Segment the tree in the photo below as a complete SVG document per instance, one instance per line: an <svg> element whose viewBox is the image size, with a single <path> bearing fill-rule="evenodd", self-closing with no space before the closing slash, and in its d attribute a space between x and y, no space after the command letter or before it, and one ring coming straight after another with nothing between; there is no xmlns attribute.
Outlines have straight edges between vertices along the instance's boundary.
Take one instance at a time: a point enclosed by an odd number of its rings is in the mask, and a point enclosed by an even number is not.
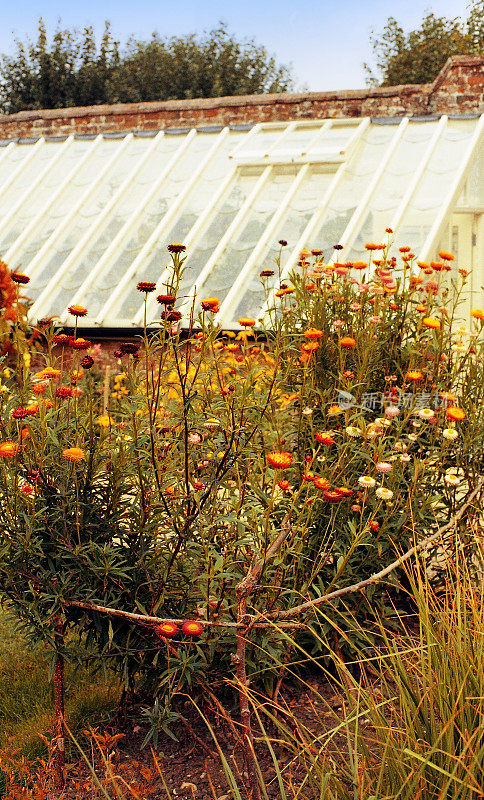
<svg viewBox="0 0 484 800"><path fill-rule="evenodd" d="M368 64L364 65L370 85L393 85L417 83L427 83L433 81L449 57L453 55L482 53L484 49L484 0L472 0L468 7L468 16L465 21L459 18L449 19L430 13L423 17L419 28L406 33L395 18L389 17L383 30L377 34L373 32L370 39L376 60L376 72Z"/></svg>
<svg viewBox="0 0 484 800"><path fill-rule="evenodd" d="M223 23L213 30L200 34L166 37L156 33L147 41L130 38L122 49L111 33L110 23L106 22L99 48L93 27L87 27L82 30L57 28L50 43L44 23L40 19L36 42L15 40L15 52L13 56L2 55L0 59L0 107L6 114L28 109L52 108L109 103L176 99L286 91L292 87L293 81L290 68L279 64L267 50L252 39L239 41L229 32Z"/></svg>

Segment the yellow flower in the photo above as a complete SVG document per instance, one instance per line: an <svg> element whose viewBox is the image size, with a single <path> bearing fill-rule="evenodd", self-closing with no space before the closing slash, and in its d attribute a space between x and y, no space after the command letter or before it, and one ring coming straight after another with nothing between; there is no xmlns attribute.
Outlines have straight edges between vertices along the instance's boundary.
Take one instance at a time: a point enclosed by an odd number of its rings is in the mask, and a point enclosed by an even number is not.
<svg viewBox="0 0 484 800"><path fill-rule="evenodd" d="M39 380L50 379L54 380L60 377L61 371L52 367L48 366L33 375L33 378Z"/></svg>
<svg viewBox="0 0 484 800"><path fill-rule="evenodd" d="M107 415L102 415L98 417L96 421L98 425L102 427L107 428L111 426L114 422L114 421L110 416L106 414Z"/></svg>
<svg viewBox="0 0 484 800"><path fill-rule="evenodd" d="M334 416L342 413L343 410L337 404L333 404L328 408L327 412L328 416Z"/></svg>
<svg viewBox="0 0 484 800"><path fill-rule="evenodd" d="M431 317L425 317L422 321L424 326L430 329L439 329L440 327L440 322L438 319Z"/></svg>
<svg viewBox="0 0 484 800"><path fill-rule="evenodd" d="M471 316L476 319L480 320L484 320L484 309L476 308L478 309L473 309L471 312Z"/></svg>

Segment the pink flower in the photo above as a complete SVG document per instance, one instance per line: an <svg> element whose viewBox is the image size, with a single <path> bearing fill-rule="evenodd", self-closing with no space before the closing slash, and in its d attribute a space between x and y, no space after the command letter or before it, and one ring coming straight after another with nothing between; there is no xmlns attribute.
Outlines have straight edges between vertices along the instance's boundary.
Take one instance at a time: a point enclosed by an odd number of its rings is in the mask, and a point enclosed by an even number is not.
<svg viewBox="0 0 484 800"><path fill-rule="evenodd" d="M392 465L388 462L378 462L375 467L378 472L383 473L388 473L392 471Z"/></svg>
<svg viewBox="0 0 484 800"><path fill-rule="evenodd" d="M351 303L350 308L352 311L357 311L361 309L361 304L356 302L352 302L354 303Z"/></svg>
<svg viewBox="0 0 484 800"><path fill-rule="evenodd" d="M379 324L381 321L381 317L379 316L373 316L368 318L368 322L373 325Z"/></svg>
<svg viewBox="0 0 484 800"><path fill-rule="evenodd" d="M370 284L366 283L362 283L358 285L358 291L362 293L364 292L368 292L370 288Z"/></svg>
<svg viewBox="0 0 484 800"><path fill-rule="evenodd" d="M385 415L390 418L392 418L396 417L400 413L400 409L396 406L394 405L390 405L385 408Z"/></svg>
<svg viewBox="0 0 484 800"><path fill-rule="evenodd" d="M333 326L336 329L338 329L344 326L344 321L340 319L338 319L334 321Z"/></svg>
<svg viewBox="0 0 484 800"><path fill-rule="evenodd" d="M202 436L198 433L190 433L187 438L188 443L191 444L200 444L202 441Z"/></svg>

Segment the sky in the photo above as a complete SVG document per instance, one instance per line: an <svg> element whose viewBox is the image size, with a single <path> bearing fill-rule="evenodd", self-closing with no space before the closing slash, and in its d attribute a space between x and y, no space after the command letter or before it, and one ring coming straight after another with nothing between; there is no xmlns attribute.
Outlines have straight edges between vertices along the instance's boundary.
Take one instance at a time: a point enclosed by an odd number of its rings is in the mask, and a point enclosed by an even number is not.
<svg viewBox="0 0 484 800"><path fill-rule="evenodd" d="M35 36L37 21L41 15L51 33L60 17L64 27L93 25L96 31L102 32L105 20L110 20L115 37L123 43L131 33L139 38L148 38L154 30L163 35L175 35L212 29L222 20L237 38L253 37L275 55L280 63L291 64L298 88L319 91L363 88L365 84L364 61L371 61L370 35L372 30L381 31L390 13L407 29L416 28L426 11L451 18L466 16L466 0L395 0L391 5L385 0L306 0L298 3L293 0L184 0L180 2L160 0L62 0L24 0L20 2L0 0L2 20L0 32L0 52L12 54L14 35L23 40L26 35Z"/></svg>

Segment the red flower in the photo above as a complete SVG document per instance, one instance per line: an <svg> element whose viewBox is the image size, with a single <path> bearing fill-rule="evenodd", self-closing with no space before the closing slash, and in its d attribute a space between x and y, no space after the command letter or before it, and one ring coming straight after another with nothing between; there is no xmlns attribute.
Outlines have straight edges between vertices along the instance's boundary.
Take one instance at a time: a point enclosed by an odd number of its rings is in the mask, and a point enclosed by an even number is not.
<svg viewBox="0 0 484 800"><path fill-rule="evenodd" d="M167 309L161 313L161 318L166 321L173 322L177 322L181 320L182 316L181 312Z"/></svg>
<svg viewBox="0 0 484 800"><path fill-rule="evenodd" d="M159 638L173 638L180 632L176 624L169 622L165 622L155 627L154 631Z"/></svg>
<svg viewBox="0 0 484 800"><path fill-rule="evenodd" d="M62 387L57 388L55 392L55 396L58 397L63 398L63 399L72 397L72 390L71 388L66 386L62 386Z"/></svg>
<svg viewBox="0 0 484 800"><path fill-rule="evenodd" d="M170 253L175 253L175 254L183 252L185 252L186 248L186 246L182 244L178 243L173 243L175 244L170 244L166 247Z"/></svg>
<svg viewBox="0 0 484 800"><path fill-rule="evenodd" d="M70 342L71 348L78 350L85 350L89 349L92 345L91 341L81 337L76 339L72 338Z"/></svg>
<svg viewBox="0 0 484 800"><path fill-rule="evenodd" d="M290 485L288 480L281 480L279 481L278 482L278 486L281 490L286 491L288 490Z"/></svg>
<svg viewBox="0 0 484 800"><path fill-rule="evenodd" d="M14 283L19 284L28 284L30 280L30 278L26 275L21 273L17 273L15 272L11 274L11 279Z"/></svg>
<svg viewBox="0 0 484 800"><path fill-rule="evenodd" d="M74 316L81 317L83 317L87 315L87 309L80 305L73 305L68 307L68 311Z"/></svg>
<svg viewBox="0 0 484 800"><path fill-rule="evenodd" d="M172 305L175 303L176 299L175 295L171 294L161 294L156 297L158 303L159 303L163 305Z"/></svg>
<svg viewBox="0 0 484 800"><path fill-rule="evenodd" d="M204 630L204 626L198 621L185 621L182 626L182 632L186 635L192 637L197 637L201 635Z"/></svg>
<svg viewBox="0 0 484 800"><path fill-rule="evenodd" d="M123 355L128 354L137 355L139 350L139 344L134 342L122 342L119 346L119 350Z"/></svg>
<svg viewBox="0 0 484 800"><path fill-rule="evenodd" d="M338 502L342 501L345 496L340 491L336 490L331 490L327 491L324 491L323 494L324 499L331 503Z"/></svg>
<svg viewBox="0 0 484 800"><path fill-rule="evenodd" d="M31 409L24 407L19 407L15 409L11 413L12 418L17 419L23 419L36 413L36 409Z"/></svg>
<svg viewBox="0 0 484 800"><path fill-rule="evenodd" d="M68 345L70 342L71 337L65 334L59 334L54 336L52 340L54 344L64 345Z"/></svg>
<svg viewBox="0 0 484 800"><path fill-rule="evenodd" d="M137 285L137 290L143 293L150 293L156 290L156 283L147 281L140 281Z"/></svg>

